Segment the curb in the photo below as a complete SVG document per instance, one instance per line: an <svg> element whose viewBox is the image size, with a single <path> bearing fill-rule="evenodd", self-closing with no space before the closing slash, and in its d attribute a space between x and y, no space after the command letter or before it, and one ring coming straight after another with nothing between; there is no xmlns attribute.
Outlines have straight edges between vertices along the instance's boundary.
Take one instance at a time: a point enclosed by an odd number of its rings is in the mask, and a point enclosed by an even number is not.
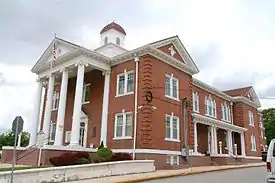
<svg viewBox="0 0 275 183"><path fill-rule="evenodd" d="M128 183L139 182L153 180L158 179L162 179L176 177L187 175L189 175L205 173L219 171L229 170L234 169L247 168L258 167L265 166L264 164L262 165L250 165L246 166L230 167L226 167L218 169L203 170L195 171L180 173L166 175L162 175L146 177L134 179L122 181L117 181L113 183Z"/></svg>

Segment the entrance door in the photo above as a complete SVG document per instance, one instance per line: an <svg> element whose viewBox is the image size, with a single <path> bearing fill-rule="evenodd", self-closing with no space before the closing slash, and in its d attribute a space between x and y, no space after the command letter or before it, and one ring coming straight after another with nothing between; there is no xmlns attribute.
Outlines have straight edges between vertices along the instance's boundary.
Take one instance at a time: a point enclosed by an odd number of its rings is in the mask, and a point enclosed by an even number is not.
<svg viewBox="0 0 275 183"><path fill-rule="evenodd" d="M84 147L85 146L84 142L85 144L85 130L86 132L85 128L85 124L86 123L82 122L80 124L80 131L79 142L80 146Z"/></svg>

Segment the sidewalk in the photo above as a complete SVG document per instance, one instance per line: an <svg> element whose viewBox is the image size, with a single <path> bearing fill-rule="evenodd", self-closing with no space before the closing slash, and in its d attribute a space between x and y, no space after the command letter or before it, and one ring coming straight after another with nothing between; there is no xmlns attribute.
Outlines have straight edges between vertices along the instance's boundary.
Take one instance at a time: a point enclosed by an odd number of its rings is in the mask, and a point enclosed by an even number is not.
<svg viewBox="0 0 275 183"><path fill-rule="evenodd" d="M256 167L263 166L265 165L264 161L263 163L253 163L242 165L236 165L216 166L195 167L187 169L171 170L160 170L153 172L149 173L137 174L128 175L116 176L93 179L68 182L71 183L99 183L97 182L104 183L126 183L143 181L157 179L173 177L187 175L202 173L216 171L233 169L242 168Z"/></svg>

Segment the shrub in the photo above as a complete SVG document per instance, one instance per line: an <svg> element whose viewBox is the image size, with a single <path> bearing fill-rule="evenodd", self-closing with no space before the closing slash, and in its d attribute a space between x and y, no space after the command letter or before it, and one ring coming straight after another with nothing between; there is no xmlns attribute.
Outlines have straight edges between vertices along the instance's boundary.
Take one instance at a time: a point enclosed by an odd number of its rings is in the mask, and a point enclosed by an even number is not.
<svg viewBox="0 0 275 183"><path fill-rule="evenodd" d="M96 153L96 156L99 156L95 158L97 158L102 161L99 162L103 162L110 161L112 158L112 153L111 149L103 147L103 148L98 149Z"/></svg>
<svg viewBox="0 0 275 183"><path fill-rule="evenodd" d="M84 162L84 160L80 160L81 159L86 159L85 162L89 161L88 162L90 163L91 162L89 154L86 152L80 152L74 153L66 152L68 153L64 153L59 156L50 158L49 161L50 161L52 165L57 166L62 166L75 165L75 163L79 164L82 161Z"/></svg>
<svg viewBox="0 0 275 183"><path fill-rule="evenodd" d="M99 149L104 148L104 145L102 140L101 143L99 147L97 148Z"/></svg>
<svg viewBox="0 0 275 183"><path fill-rule="evenodd" d="M132 156L128 153L114 153L112 156L112 161L119 161L132 160Z"/></svg>
<svg viewBox="0 0 275 183"><path fill-rule="evenodd" d="M89 159L83 157L79 159L74 162L74 166L75 165L87 164L91 163Z"/></svg>

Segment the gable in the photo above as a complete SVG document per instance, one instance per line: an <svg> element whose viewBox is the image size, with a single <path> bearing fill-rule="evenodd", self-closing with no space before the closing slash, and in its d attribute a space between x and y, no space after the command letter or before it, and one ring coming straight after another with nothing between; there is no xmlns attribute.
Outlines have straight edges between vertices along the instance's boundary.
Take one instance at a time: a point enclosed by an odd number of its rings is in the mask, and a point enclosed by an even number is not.
<svg viewBox="0 0 275 183"><path fill-rule="evenodd" d="M185 62L181 56L180 55L174 44L170 43L172 44L168 44L164 46L158 48L158 49L171 56L184 63L185 63Z"/></svg>
<svg viewBox="0 0 275 183"><path fill-rule="evenodd" d="M246 97L256 103L256 104L261 106L261 104L258 96L255 91L253 87L252 86L248 92L247 91Z"/></svg>
<svg viewBox="0 0 275 183"><path fill-rule="evenodd" d="M199 70L195 63L192 59L191 57L182 43L178 36L175 36L168 38L149 44L149 45L163 52L169 56L174 58L180 62L184 63L187 66L191 68L196 72L194 73L199 73ZM172 56L171 54L172 51ZM173 48L173 52L172 50ZM174 47L171 47L172 46Z"/></svg>
<svg viewBox="0 0 275 183"><path fill-rule="evenodd" d="M56 54L57 58L74 51L78 48L80 48L80 46L74 44L59 38L55 38L57 39L53 39L52 41L44 52L33 67L32 70L32 72L35 72L37 68L42 67L46 65L50 65L50 64L53 60L53 52L54 40L55 42L55 46Z"/></svg>

